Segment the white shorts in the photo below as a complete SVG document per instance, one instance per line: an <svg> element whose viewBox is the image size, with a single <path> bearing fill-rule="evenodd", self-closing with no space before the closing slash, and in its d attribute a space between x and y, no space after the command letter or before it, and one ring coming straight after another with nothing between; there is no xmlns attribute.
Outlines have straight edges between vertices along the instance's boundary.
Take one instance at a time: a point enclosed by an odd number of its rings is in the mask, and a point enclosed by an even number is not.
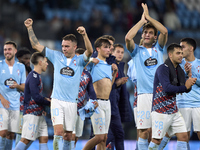
<svg viewBox="0 0 200 150"><path fill-rule="evenodd" d="M97 100L98 104L99 104L98 108L99 112L99 114L95 113L91 116L91 118L93 129L95 135L100 134L107 134L108 132L109 127L110 123L111 115L111 109L110 100L105 101L103 100Z"/></svg>
<svg viewBox="0 0 200 150"><path fill-rule="evenodd" d="M193 123L194 132L200 131L200 107L196 107L198 108L179 108L179 110L183 117L185 121L187 131L191 131L191 124Z"/></svg>
<svg viewBox="0 0 200 150"><path fill-rule="evenodd" d="M152 124L151 120L151 116L152 104L153 94L140 94L139 96L138 94L137 107L137 129L146 129L151 128Z"/></svg>
<svg viewBox="0 0 200 150"><path fill-rule="evenodd" d="M8 110L4 108L0 108L0 131L5 130L7 130L11 132L18 132L19 130L18 126L19 122L20 111L18 110Z"/></svg>
<svg viewBox="0 0 200 150"><path fill-rule="evenodd" d="M80 116L77 115L76 123L73 131L73 134L76 134L76 137L81 137L83 132L84 122L85 121L81 120Z"/></svg>
<svg viewBox="0 0 200 150"><path fill-rule="evenodd" d="M23 112L20 111L19 124L18 123L19 132L16 132L20 134L22 133L23 119Z"/></svg>
<svg viewBox="0 0 200 150"><path fill-rule="evenodd" d="M45 119L44 116L36 116L31 114L27 114L23 116L23 120L22 135L21 137L32 141L36 140L38 137L47 136L48 136L47 124Z"/></svg>
<svg viewBox="0 0 200 150"><path fill-rule="evenodd" d="M187 132L184 120L182 116L179 112L172 114L166 114L158 113L154 111L152 113L152 138L158 139L162 139L165 135L166 133L167 132L171 138L174 134L179 133Z"/></svg>
<svg viewBox="0 0 200 150"><path fill-rule="evenodd" d="M62 124L63 125L63 129L67 131L73 131L76 122L77 112L77 103L75 103L63 101L56 99L53 98L51 101L51 119L54 127L54 125Z"/></svg>
<svg viewBox="0 0 200 150"><path fill-rule="evenodd" d="M137 107L135 107L134 109L133 107L134 117L135 125L137 128Z"/></svg>

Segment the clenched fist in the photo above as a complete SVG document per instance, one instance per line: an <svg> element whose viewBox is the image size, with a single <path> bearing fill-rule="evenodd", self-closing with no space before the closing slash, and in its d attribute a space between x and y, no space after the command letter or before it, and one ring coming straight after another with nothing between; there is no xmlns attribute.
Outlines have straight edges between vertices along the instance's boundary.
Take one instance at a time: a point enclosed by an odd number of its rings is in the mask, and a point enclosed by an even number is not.
<svg viewBox="0 0 200 150"><path fill-rule="evenodd" d="M27 28L32 27L33 21L31 18L29 18L25 20L24 23Z"/></svg>
<svg viewBox="0 0 200 150"><path fill-rule="evenodd" d="M77 28L78 33L82 35L85 35L86 33L86 31L84 27L82 26L81 26Z"/></svg>

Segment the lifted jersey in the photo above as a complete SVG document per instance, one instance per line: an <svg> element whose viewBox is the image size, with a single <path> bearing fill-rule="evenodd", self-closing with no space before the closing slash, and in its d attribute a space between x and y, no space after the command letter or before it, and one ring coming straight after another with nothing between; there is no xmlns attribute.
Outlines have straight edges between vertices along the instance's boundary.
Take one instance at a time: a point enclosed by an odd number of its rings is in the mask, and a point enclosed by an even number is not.
<svg viewBox="0 0 200 150"><path fill-rule="evenodd" d="M95 65L93 63L93 65L92 69L91 74L93 81L93 83L104 78L109 78L112 82L112 70L111 65L107 64L108 63L104 61L99 59L99 63Z"/></svg>

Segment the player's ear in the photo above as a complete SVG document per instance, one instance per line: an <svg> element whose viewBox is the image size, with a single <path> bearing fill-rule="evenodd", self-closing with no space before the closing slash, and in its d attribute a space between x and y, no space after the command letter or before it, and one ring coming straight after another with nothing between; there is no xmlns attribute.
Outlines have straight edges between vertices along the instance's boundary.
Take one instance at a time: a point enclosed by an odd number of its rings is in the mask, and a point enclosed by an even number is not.
<svg viewBox="0 0 200 150"><path fill-rule="evenodd" d="M100 48L98 47L96 48L97 52L99 52Z"/></svg>
<svg viewBox="0 0 200 150"><path fill-rule="evenodd" d="M38 63L41 67L42 65L42 59L39 59Z"/></svg>
<svg viewBox="0 0 200 150"><path fill-rule="evenodd" d="M77 48L77 45L74 45L74 52Z"/></svg>
<svg viewBox="0 0 200 150"><path fill-rule="evenodd" d="M170 51L168 54L169 58L173 57L172 56L172 53Z"/></svg>
<svg viewBox="0 0 200 150"><path fill-rule="evenodd" d="M17 49L15 47L14 53L16 54L17 53Z"/></svg>

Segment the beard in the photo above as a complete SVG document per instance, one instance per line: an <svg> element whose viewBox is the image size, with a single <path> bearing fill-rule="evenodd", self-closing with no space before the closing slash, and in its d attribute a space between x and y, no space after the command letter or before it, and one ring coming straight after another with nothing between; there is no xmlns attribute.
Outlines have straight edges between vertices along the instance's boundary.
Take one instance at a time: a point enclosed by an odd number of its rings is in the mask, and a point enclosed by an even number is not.
<svg viewBox="0 0 200 150"><path fill-rule="evenodd" d="M14 56L13 54L10 58L6 58L7 61L11 61L14 57Z"/></svg>
<svg viewBox="0 0 200 150"><path fill-rule="evenodd" d="M22 62L25 66L25 68L28 73L32 71L32 67L31 69L30 65L26 65L24 61L21 61L21 64Z"/></svg>
<svg viewBox="0 0 200 150"><path fill-rule="evenodd" d="M30 66L26 66L25 64L25 68L28 73L32 71L32 68Z"/></svg>

